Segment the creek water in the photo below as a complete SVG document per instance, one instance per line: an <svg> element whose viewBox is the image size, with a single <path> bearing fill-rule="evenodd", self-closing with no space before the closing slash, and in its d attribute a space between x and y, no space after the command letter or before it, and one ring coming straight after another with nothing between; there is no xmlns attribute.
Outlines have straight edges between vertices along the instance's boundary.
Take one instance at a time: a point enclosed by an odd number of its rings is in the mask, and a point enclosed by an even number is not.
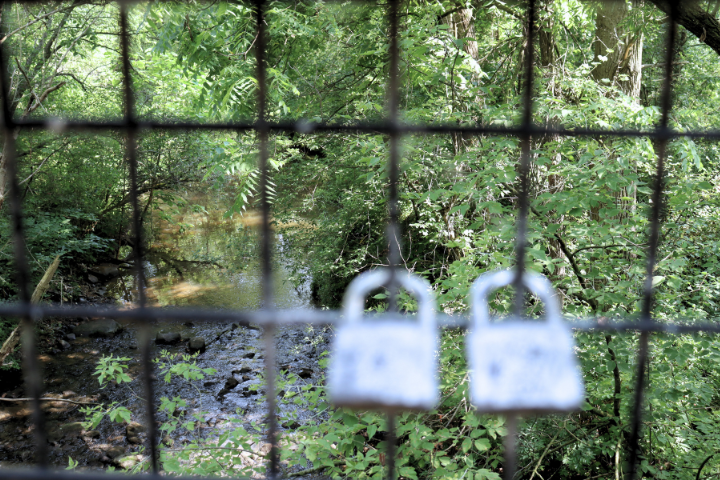
<svg viewBox="0 0 720 480"><path fill-rule="evenodd" d="M195 306L252 309L261 307L261 278L259 260L258 214L251 212L225 219L223 202L211 194L194 192L186 196L187 203L180 209L164 208L152 214L148 257L144 265L147 278L147 297L150 304L158 306ZM207 347L195 360L200 368L212 368L218 372L200 381L190 382L178 378L168 383L161 377L155 383L155 405L164 397L186 399L185 415L202 414L193 431L179 431L171 435L175 448L202 437L211 437L238 420L250 430L252 422L261 422L267 413L264 408L262 380L263 360L261 333L258 329L212 324L197 321L184 324L154 322L151 327L158 332L179 332L183 341L196 336L206 339ZM138 327L130 323L119 322L123 330L109 338L76 337L65 350L56 349L50 354L41 355L46 397L93 403L119 402L133 412L133 420L144 424L144 393L140 380L140 354L137 347ZM49 433L51 466L66 467L69 456L80 463L78 468L102 469L134 454L143 461L142 445L133 444L125 425L104 420L95 430L88 433L75 423L86 419L79 404L59 402L42 402ZM327 341L327 332L309 327L280 327L277 336L277 360L283 370L302 374L297 388L318 378L317 360ZM0 467L28 465L33 461L34 446L29 402L0 402ZM295 283L287 245L280 231L274 233L273 288L275 308L312 308L309 282ZM87 301L118 303L130 307L134 299L132 273L120 266L120 277L96 285L87 291ZM128 358L130 382L101 388L94 373L99 358L111 356ZM154 345L155 353L187 354L186 341L173 345ZM290 414L300 423L314 413L283 405L281 413ZM0 387L0 392L14 399L25 396L21 385L11 391ZM227 380L239 385L227 390ZM259 442L253 448L261 450L267 446Z"/></svg>

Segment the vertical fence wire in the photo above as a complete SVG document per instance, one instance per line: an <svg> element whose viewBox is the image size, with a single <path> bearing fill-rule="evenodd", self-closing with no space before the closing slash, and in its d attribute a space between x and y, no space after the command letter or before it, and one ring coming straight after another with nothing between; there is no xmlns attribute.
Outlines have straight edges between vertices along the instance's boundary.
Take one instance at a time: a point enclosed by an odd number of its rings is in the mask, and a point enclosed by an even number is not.
<svg viewBox="0 0 720 480"><path fill-rule="evenodd" d="M399 61L398 28L399 0L390 0L387 5L387 17L389 40L389 54L388 81L386 93L387 101L387 121L390 126L389 138L388 171L388 192L387 197L389 218L386 231L388 246L388 259L390 274L388 282L389 296L389 303L388 310L393 311L397 309L397 285L395 268L399 265L401 257L401 234L399 224L399 194L398 190L400 143L401 133L399 129Z"/></svg>
<svg viewBox="0 0 720 480"><path fill-rule="evenodd" d="M266 40L265 0L257 0L255 4L256 14L256 34L257 38L255 46L257 93L257 116L258 156L260 203L262 220L261 233L262 309L273 310L272 245L272 234L270 212L268 154L268 144L269 131L266 115L267 97L266 56ZM264 363L266 382L267 426L267 440L270 445L267 462L267 475L271 480L279 477L279 436L276 406L276 348L275 339L276 327L274 323L264 325L263 336L265 355Z"/></svg>
<svg viewBox="0 0 720 480"><path fill-rule="evenodd" d="M675 21L677 10L676 1L669 1L670 11L666 42L664 81L661 93L661 117L656 131L661 135L656 139L657 161L650 213L650 226L646 264L646 275L644 283L640 322L646 324L655 323L652 317L653 299L653 272L656 265L664 197L663 192L665 171L664 166L669 138L668 131L672 89L672 74L677 27ZM629 480L635 480L638 474L644 394L649 348L649 330L642 330L638 341L637 368L635 382L635 393L632 406L631 428L629 442Z"/></svg>
<svg viewBox="0 0 720 480"><path fill-rule="evenodd" d="M525 259L530 188L530 178L531 136L533 108L534 70L534 46L536 9L535 0L529 0L527 8L526 28L527 34L524 57L524 86L522 100L521 151L518 168L519 189L517 203L518 212L515 250L516 254L516 273L513 283L515 290L514 312L517 317L524 315L525 287L523 281L523 276L526 268ZM505 480L513 480L517 469L517 430L518 416L510 413L507 417L508 432L504 444L505 448L503 470Z"/></svg>
<svg viewBox="0 0 720 480"><path fill-rule="evenodd" d="M23 229L22 202L18 180L16 147L16 138L20 134L13 117L12 100L10 96L10 80L8 76L9 52L5 41L0 46L0 92L2 96L2 116L4 135L3 156L2 160L5 164L9 191L9 205L14 253L15 279L17 284L19 301L28 308L30 305L30 270L27 260L25 239ZM48 467L48 449L45 420L40 401L43 389L41 367L38 361L34 319L27 313L20 318L23 372L26 389L31 399L32 412L33 434L37 446L35 454L36 463L42 468ZM8 25L6 19L9 14L6 10L12 8L12 4L8 2L0 2L0 32L7 33Z"/></svg>
<svg viewBox="0 0 720 480"><path fill-rule="evenodd" d="M138 198L137 141L138 127L135 115L135 101L131 71L130 48L130 37L128 21L128 3L122 0L119 4L120 10L120 36L122 63L124 114L123 122L126 142L125 149L130 181L130 197L133 231L133 246L135 273L135 279L137 294L137 305L141 311L146 307L146 300L142 235L142 222ZM144 386L148 439L148 450L150 454L150 463L153 473L159 473L157 445L157 428L154 401L154 392L151 355L151 333L150 318L139 317L140 327L138 334L138 342L141 352L142 378Z"/></svg>
<svg viewBox="0 0 720 480"><path fill-rule="evenodd" d="M524 302L525 290L522 278L525 270L525 256L527 236L527 228L529 204L529 183L531 139L534 78L533 58L534 54L535 21L536 9L535 0L529 0L527 10L527 17L526 21L527 37L525 49L523 70L524 74L524 87L522 101L523 112L521 128L523 132L521 136L521 153L518 165L518 176L519 182L516 242L516 275L513 283L515 290L514 312L516 316L522 316L524 312Z"/></svg>
<svg viewBox="0 0 720 480"><path fill-rule="evenodd" d="M401 132L399 130L399 101L400 95L398 26L399 18L399 0L390 0L388 4L387 17L389 40L389 60L387 92L387 120L390 125L388 165L388 198L389 220L387 228L388 258L390 273L388 282L389 292L389 311L395 311L398 307L397 301L398 287L396 272L401 260L401 233L399 223L399 195L398 188ZM388 412L386 418L387 429L386 446L386 480L394 480L396 476L396 416L394 412Z"/></svg>

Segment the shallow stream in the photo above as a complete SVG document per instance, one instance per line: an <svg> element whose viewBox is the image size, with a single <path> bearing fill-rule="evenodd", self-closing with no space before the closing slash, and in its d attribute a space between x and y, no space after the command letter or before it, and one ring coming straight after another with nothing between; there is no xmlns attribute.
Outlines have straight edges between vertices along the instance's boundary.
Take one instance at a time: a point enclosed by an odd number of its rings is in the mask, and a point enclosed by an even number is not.
<svg viewBox="0 0 720 480"><path fill-rule="evenodd" d="M223 205L207 193L194 193L186 197L187 203L180 211L155 211L152 217L150 251L144 266L148 279L147 297L151 304L159 306L175 305L253 309L261 307L261 279L258 258L257 214L251 211L241 217L225 218ZM174 345L154 345L157 356L163 349L170 353L187 354L187 338L202 337L208 345L196 360L199 367L216 369L217 373L202 380L191 383L181 379L166 383L161 378L155 382L156 404L164 397L185 399L188 404L185 415L204 412L195 432L174 433L172 440L177 447L201 436L212 436L231 421L240 420L243 425L262 421L265 415L260 386L263 364L261 333L258 329L194 322L183 324L167 324L156 322L152 325L157 332L178 332L183 341ZM42 357L46 396L81 402L105 403L120 402L133 412L133 420L145 424L136 326L119 321L122 330L109 338L69 337L67 346ZM68 466L68 456L79 462L78 468L103 469L136 452L142 460L142 446L133 444L125 425L104 421L93 431L88 432L75 423L85 420L81 405L64 402L43 402L50 443L50 463L58 468ZM299 385L311 382L318 377L317 360L327 341L327 332L309 327L282 327L277 332L277 360L282 369L300 374ZM0 466L30 465L35 451L28 402L0 402ZM308 282L295 286L284 240L279 232L274 237L274 306L280 309L312 307ZM132 272L120 265L117 278L99 282L88 290L85 301L132 305ZM101 389L94 373L99 358L109 355L128 358L130 382ZM7 384L0 392L9 398L25 397L21 384L9 392ZM232 377L239 383L222 396L218 395ZM295 411L300 422L313 412ZM89 321L79 318L76 324Z"/></svg>

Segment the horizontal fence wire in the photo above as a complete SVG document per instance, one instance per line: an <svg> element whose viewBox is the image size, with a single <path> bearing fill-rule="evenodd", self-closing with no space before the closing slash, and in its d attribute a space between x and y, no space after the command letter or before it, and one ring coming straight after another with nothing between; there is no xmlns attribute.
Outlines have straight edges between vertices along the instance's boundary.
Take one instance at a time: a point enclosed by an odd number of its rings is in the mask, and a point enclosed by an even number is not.
<svg viewBox="0 0 720 480"><path fill-rule="evenodd" d="M254 121L222 122L218 123L208 122L198 123L179 121L160 121L136 119L137 129L141 131L162 130L174 131L213 130L248 131L257 131L263 128L273 132L293 132L302 134L347 132L354 133L385 134L395 133L408 134L451 134L455 133L473 135L504 135L521 137L525 135L535 136L586 137L619 137L663 139L690 138L695 139L720 140L720 130L694 131L676 130L670 127L641 130L632 129L614 130L580 127L570 127L560 128L547 125L515 126L426 124L407 123L399 120L395 123L385 122L349 122L344 124L318 123L304 120L292 121L267 121L263 125ZM118 131L124 129L124 123L115 121L51 119L34 119L16 120L13 125L18 128L36 128L45 129L59 134L69 132L88 132L110 130Z"/></svg>
<svg viewBox="0 0 720 480"><path fill-rule="evenodd" d="M123 309L111 307L100 308L91 306L53 306L31 305L0 305L0 316L20 318L26 315L36 318L110 318L140 323L149 319L181 324L191 320L195 323L235 323L241 326L260 325L301 325L305 324L331 326L343 323L342 311L332 310L288 309L271 311L259 310L244 311L240 310L182 307L147 307L143 309ZM717 322L688 318L678 318L671 321L643 321L639 318L635 320L630 319L616 320L605 317L575 317L565 316L564 319L574 331L637 332L662 332L670 334L720 333L720 318ZM451 315L440 313L436 315L438 326L444 329L469 329L472 325L472 318L468 315Z"/></svg>
<svg viewBox="0 0 720 480"><path fill-rule="evenodd" d="M518 215L516 243L517 265L515 314L521 314L524 300L521 278L525 268L526 229L529 201L528 175L533 137L552 135L564 137L647 137L658 141L657 165L650 214L647 266L641 315L636 319L579 318L566 320L574 331L640 332L637 356L637 369L629 448L631 480L637 478L638 448L641 435L643 396L650 332L673 334L720 333L720 323L681 319L669 323L652 318L653 291L652 280L660 234L665 152L668 141L677 138L720 140L720 131L678 131L668 127L671 108L673 45L676 32L677 3L670 1L670 18L666 41L666 58L661 103L661 120L656 128L647 131L628 129L611 130L582 127L557 128L533 123L533 116L535 0L528 0L525 22L528 36L524 67L525 85L522 100L522 120L520 125L509 127L478 125L408 124L401 121L399 114L400 79L399 74L400 51L398 41L399 0L376 6L386 10L389 64L387 90L387 116L384 121L368 123L328 124L305 121L270 122L266 118L267 81L265 69L266 37L265 0L255 0L257 43L255 47L257 92L257 120L244 122L201 123L180 121L162 122L137 118L134 109L127 12L129 2L119 1L124 110L122 120L15 119L9 113L8 48L0 43L0 91L2 95L3 129L8 170L9 201L19 302L0 306L0 316L20 318L23 326L23 366L27 390L32 399L34 432L37 443L37 463L42 468L47 467L48 447L40 402L42 387L33 325L44 318L106 317L133 321L141 325L142 376L146 394L152 474L159 474L150 339L150 321L254 324L264 327L265 373L267 379L268 441L272 447L268 455L267 478L274 479L281 476L279 458L279 432L276 415L274 375L276 370L274 334L278 325L299 324L339 324L342 319L339 311L303 310L274 310L272 290L272 246L268 184L268 137L273 132L323 133L350 132L388 135L390 145L388 159L389 185L388 197L389 221L387 230L391 267L396 266L400 257L399 204L397 186L400 159L399 144L403 135L426 134L510 135L520 138ZM254 311L148 307L146 302L140 215L137 188L136 137L147 130L191 131L202 130L255 131L259 140L261 226L262 308ZM125 133L128 175L131 185L131 202L135 255L137 308L125 309L113 307L31 305L29 294L29 275L22 224L21 197L18 186L15 140L21 129L43 129L57 133L113 130ZM107 478L107 474L51 472L44 470L0 470L0 479L31 480L97 479ZM437 323L444 328L468 329L473 323L469 317L440 314ZM511 480L514 475L515 428L506 440L505 478ZM389 480L395 479L395 441L389 441L386 475ZM394 416L388 416L389 438L394 439ZM395 275L391 268L390 290L394 289ZM510 418L508 423L516 426L516 419ZM0 2L1 8L14 2Z"/></svg>

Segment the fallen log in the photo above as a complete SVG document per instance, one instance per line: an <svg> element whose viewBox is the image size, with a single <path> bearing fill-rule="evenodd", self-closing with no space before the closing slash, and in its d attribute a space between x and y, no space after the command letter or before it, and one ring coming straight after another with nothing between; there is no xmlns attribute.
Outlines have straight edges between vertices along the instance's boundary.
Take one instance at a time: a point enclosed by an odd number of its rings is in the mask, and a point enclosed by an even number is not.
<svg viewBox="0 0 720 480"><path fill-rule="evenodd" d="M72 400L67 399L49 398L40 398L39 401L44 401L63 402L76 404L81 405L100 405L100 403L86 402L80 402ZM11 402L31 401L35 398L0 398L0 401Z"/></svg>
<svg viewBox="0 0 720 480"><path fill-rule="evenodd" d="M60 255L58 255L50 265L39 282L34 291L31 298L31 303L35 304L38 303L49 287L51 281L59 265L60 259ZM10 355L20 341L21 324L17 324L19 325L13 330L0 348L0 366L4 363L6 357Z"/></svg>

